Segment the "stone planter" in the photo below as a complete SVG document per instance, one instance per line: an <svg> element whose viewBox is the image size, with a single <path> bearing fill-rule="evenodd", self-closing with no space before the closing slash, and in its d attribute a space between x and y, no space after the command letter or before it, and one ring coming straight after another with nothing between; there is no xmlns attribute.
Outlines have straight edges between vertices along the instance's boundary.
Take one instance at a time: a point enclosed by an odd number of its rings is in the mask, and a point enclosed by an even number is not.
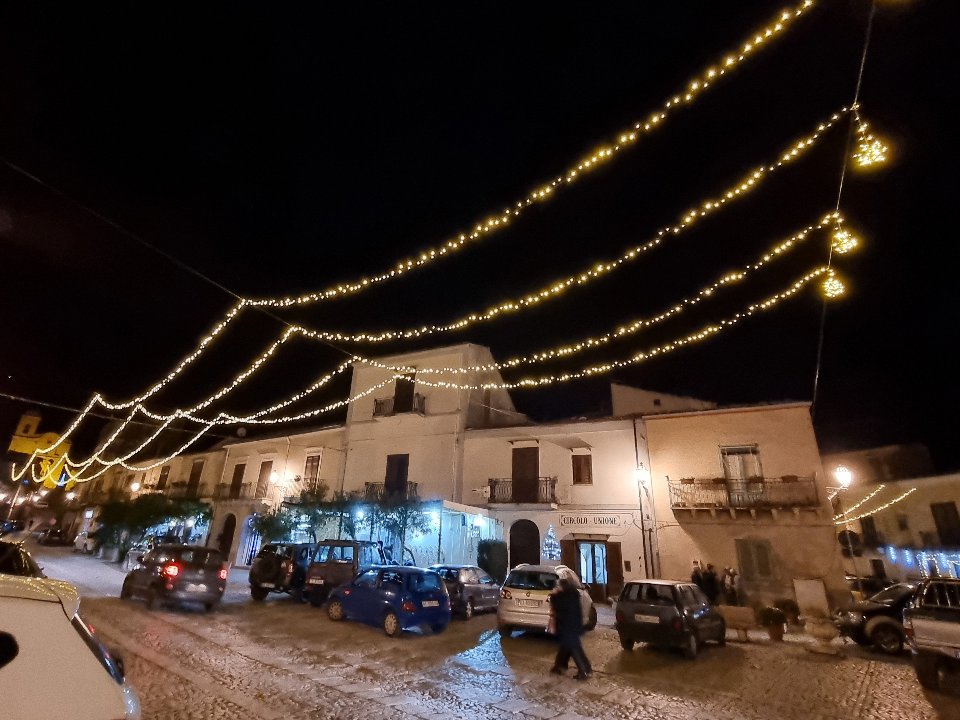
<svg viewBox="0 0 960 720"><path fill-rule="evenodd" d="M764 626L770 640L776 642L782 642L785 630L785 626L782 624L777 624L775 625L770 625Z"/></svg>
<svg viewBox="0 0 960 720"><path fill-rule="evenodd" d="M816 640L815 644L806 648L812 652L823 654L836 655L840 654L840 649L831 642L839 636L839 630L829 617L821 616L806 617L805 632Z"/></svg>

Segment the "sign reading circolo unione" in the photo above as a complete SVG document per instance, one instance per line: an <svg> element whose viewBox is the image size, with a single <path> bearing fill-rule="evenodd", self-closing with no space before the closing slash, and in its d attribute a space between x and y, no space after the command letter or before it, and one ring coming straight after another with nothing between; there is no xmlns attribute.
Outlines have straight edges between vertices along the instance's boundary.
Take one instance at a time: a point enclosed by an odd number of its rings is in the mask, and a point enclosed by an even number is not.
<svg viewBox="0 0 960 720"><path fill-rule="evenodd" d="M560 526L569 528L582 527L598 527L619 528L629 521L624 515L612 513L610 514L601 514L582 513L578 514L560 514Z"/></svg>

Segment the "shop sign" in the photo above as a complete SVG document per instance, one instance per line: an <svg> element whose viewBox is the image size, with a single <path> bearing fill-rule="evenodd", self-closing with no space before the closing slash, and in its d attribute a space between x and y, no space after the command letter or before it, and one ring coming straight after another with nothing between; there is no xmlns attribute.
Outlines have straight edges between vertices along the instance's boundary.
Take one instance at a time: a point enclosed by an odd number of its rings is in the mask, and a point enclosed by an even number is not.
<svg viewBox="0 0 960 720"><path fill-rule="evenodd" d="M579 514L560 514L560 527L571 529L588 527L593 528L621 528L630 523L631 519L631 515L618 514L614 513L608 514L581 513Z"/></svg>

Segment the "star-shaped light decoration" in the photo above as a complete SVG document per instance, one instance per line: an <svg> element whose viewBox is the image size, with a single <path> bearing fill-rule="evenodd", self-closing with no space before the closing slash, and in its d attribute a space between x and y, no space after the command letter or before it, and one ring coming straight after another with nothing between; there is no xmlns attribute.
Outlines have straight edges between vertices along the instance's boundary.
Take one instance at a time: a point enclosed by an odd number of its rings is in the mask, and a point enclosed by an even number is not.
<svg viewBox="0 0 960 720"><path fill-rule="evenodd" d="M840 227L834 232L831 243L833 251L838 254L843 255L849 253L859 246L860 242L859 238L849 231Z"/></svg>

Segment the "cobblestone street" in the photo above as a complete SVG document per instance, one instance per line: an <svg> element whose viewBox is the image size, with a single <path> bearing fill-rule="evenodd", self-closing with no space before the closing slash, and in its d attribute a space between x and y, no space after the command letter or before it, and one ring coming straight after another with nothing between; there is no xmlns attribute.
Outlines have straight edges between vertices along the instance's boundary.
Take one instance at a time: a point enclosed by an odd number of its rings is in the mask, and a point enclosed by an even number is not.
<svg viewBox="0 0 960 720"><path fill-rule="evenodd" d="M508 718L739 719L870 720L960 718L960 696L925 692L917 682L907 656L891 660L848 644L840 660L807 653L802 638L788 636L788 642L773 645L757 634L749 645L730 641L725 648L708 646L693 664L672 653L641 648L624 653L612 628L601 624L584 642L596 672L585 684L548 674L554 648L549 638L519 634L501 641L491 614L452 623L443 635L388 638L377 628L329 621L325 612L280 596L255 604L243 584L232 577L224 604L208 615L195 610L149 612L140 602L118 600L122 571L93 558L73 554L67 549L37 549L36 556L48 575L77 583L84 597L81 610L109 645L121 649L130 679L141 695L145 720L255 718Z"/></svg>

